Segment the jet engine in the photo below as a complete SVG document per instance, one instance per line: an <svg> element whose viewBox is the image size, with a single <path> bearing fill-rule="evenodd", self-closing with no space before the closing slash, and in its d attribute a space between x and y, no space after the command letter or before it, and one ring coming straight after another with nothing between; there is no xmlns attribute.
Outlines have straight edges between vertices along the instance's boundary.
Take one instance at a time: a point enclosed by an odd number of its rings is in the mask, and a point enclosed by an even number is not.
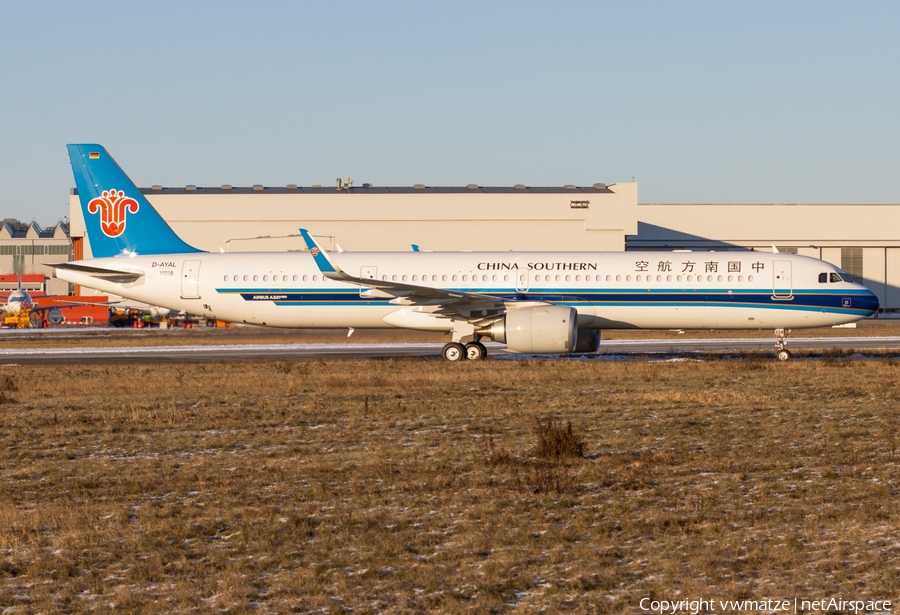
<svg viewBox="0 0 900 615"><path fill-rule="evenodd" d="M56 307L53 307L48 310L47 319L49 323L55 325L59 325L64 322L64 318L63 314L60 309Z"/></svg>
<svg viewBox="0 0 900 615"><path fill-rule="evenodd" d="M575 308L554 305L510 309L504 317L478 332L494 341L506 344L510 351L525 353L569 353L575 349L577 315Z"/></svg>

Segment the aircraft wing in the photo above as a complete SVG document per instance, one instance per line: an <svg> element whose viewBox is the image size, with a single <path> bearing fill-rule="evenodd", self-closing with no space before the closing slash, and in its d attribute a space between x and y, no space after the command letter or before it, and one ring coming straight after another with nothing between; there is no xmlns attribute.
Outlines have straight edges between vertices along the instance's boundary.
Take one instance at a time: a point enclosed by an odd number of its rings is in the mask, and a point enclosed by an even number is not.
<svg viewBox="0 0 900 615"><path fill-rule="evenodd" d="M74 263L68 262L67 263L47 264L46 266L57 269L69 270L88 275L98 279L115 283L131 283L143 277L144 273L139 273L107 269Z"/></svg>
<svg viewBox="0 0 900 615"><path fill-rule="evenodd" d="M32 308L32 312L38 312L58 308L60 309L78 307L109 307L115 305L117 302L94 302L72 301L65 301L67 302L43 306L37 306ZM38 297L38 302L42 297Z"/></svg>
<svg viewBox="0 0 900 615"><path fill-rule="evenodd" d="M306 229L300 228L300 232L317 266L322 274L330 279L357 285L363 288L374 289L394 298L391 302L400 305L435 306L434 314L448 316L457 314L473 321L483 322L494 320L499 317L514 304L519 307L522 302L512 302L492 295L423 286L399 282L360 277L351 275L342 270L313 239ZM529 305L545 303L531 301Z"/></svg>

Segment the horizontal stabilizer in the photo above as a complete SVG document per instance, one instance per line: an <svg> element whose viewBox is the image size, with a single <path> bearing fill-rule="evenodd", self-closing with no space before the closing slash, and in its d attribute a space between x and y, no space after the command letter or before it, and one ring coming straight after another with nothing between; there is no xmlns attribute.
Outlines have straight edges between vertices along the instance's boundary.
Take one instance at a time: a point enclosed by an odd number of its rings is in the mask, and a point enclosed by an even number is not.
<svg viewBox="0 0 900 615"><path fill-rule="evenodd" d="M106 281L123 284L134 282L145 275L141 272L133 272L121 271L71 263L46 264L46 266L54 268L73 271Z"/></svg>

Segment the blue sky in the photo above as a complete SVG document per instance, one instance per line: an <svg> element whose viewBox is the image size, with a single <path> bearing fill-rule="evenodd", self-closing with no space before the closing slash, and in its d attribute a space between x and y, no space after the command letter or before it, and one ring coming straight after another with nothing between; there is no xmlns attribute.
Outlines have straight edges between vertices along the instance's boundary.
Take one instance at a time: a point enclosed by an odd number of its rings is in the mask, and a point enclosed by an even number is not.
<svg viewBox="0 0 900 615"><path fill-rule="evenodd" d="M101 142L139 185L332 184L337 176L380 185L548 185L639 182L639 202L897 203L900 124L900 3L890 2L402 2L160 2L4 2L0 12L0 215L50 225L67 214L68 189L74 185L64 145L70 142Z"/></svg>

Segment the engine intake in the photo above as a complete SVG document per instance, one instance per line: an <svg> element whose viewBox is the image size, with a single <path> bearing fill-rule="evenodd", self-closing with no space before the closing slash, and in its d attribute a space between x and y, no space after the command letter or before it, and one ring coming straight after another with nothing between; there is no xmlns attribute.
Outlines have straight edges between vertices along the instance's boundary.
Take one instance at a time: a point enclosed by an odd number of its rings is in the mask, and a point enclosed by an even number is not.
<svg viewBox="0 0 900 615"><path fill-rule="evenodd" d="M573 352L575 348L577 316L577 311L571 307L553 305L511 309L503 317L478 333L495 341L506 344L510 351L528 353L566 353Z"/></svg>

